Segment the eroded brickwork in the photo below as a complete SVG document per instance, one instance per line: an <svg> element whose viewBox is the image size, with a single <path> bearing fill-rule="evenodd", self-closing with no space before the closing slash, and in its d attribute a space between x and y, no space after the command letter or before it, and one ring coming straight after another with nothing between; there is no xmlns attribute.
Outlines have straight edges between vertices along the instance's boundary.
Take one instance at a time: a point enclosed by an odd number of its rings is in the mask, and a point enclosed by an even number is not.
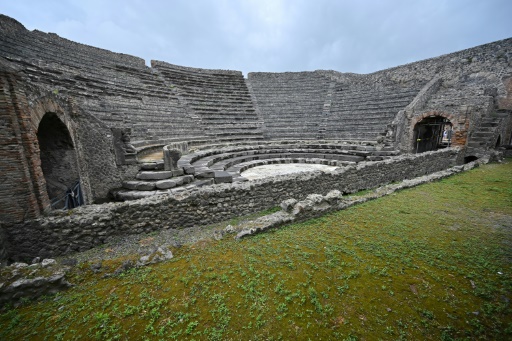
<svg viewBox="0 0 512 341"><path fill-rule="evenodd" d="M2 176L0 187L0 220L6 222L14 222L37 217L44 211L49 209L49 201L46 192L46 184L42 172L38 155L38 146L37 137L31 123L30 115L22 108L26 106L26 101L18 86L18 79L11 73L0 71L0 114L2 125L0 140L1 155L0 160L0 172Z"/></svg>

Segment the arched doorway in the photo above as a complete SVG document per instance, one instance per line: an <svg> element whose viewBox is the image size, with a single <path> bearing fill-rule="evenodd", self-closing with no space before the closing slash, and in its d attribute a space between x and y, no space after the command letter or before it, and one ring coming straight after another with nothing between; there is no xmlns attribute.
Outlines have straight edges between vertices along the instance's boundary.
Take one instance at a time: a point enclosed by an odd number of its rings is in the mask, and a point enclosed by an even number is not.
<svg viewBox="0 0 512 341"><path fill-rule="evenodd" d="M416 153L419 153L436 150L442 148L450 147L453 139L453 127L451 122L447 118L440 116L428 116L417 123L414 128L414 149Z"/></svg>
<svg viewBox="0 0 512 341"><path fill-rule="evenodd" d="M46 113L43 117L39 124L37 135L40 151L41 166L46 182L47 192L53 208L72 208L82 204L83 200L79 186L79 176L76 151L69 132L66 126L55 113Z"/></svg>

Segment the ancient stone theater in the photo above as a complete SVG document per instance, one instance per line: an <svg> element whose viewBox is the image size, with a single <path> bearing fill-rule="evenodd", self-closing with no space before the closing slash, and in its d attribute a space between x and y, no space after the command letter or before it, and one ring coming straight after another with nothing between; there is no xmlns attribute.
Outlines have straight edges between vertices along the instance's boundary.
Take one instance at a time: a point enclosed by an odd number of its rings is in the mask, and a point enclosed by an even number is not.
<svg viewBox="0 0 512 341"><path fill-rule="evenodd" d="M345 73L327 70L276 73L252 72L246 77L239 71L199 69L154 60L148 67L143 59L73 42L55 34L29 30L12 18L0 15L0 258L3 262L57 256L88 249L105 242L108 237L205 225L277 206L288 198L303 199L313 193L325 195L332 190L347 194L433 173L504 150L511 144L512 119L512 38L368 74ZM243 174L252 167L278 165L325 165L331 169L250 179Z"/></svg>

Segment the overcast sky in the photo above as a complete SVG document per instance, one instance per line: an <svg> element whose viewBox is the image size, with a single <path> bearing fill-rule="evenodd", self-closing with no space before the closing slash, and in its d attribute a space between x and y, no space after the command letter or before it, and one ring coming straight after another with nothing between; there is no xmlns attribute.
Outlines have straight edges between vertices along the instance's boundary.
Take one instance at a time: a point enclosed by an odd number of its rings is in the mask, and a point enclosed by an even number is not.
<svg viewBox="0 0 512 341"><path fill-rule="evenodd" d="M241 70L245 73L253 71L269 71L274 72L330 69L344 72L367 73L507 38L512 37L512 0L506 0L306 0L52 0L0 0L0 13L10 16L21 22L28 29L54 33L71 40L143 58L147 64L153 59L180 65L207 68Z"/></svg>

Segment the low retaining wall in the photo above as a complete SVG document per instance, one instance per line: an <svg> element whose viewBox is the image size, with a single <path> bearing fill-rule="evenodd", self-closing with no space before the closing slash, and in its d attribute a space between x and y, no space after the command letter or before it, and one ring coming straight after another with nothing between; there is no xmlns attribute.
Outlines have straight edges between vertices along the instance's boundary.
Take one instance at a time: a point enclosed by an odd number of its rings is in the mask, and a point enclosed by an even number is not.
<svg viewBox="0 0 512 341"><path fill-rule="evenodd" d="M154 230L206 225L277 206L287 198L305 199L308 194L315 193L324 195L333 190L337 190L343 193L350 193L424 175L443 170L455 165L459 150L454 148L414 155L405 155L383 161L363 162L353 166L344 167L328 173L316 172L265 179L251 182L215 185L181 193L174 196L159 196L128 202L85 206L66 212L56 212L50 216L14 225L3 226L10 244L9 257L14 260L29 260L37 256L44 258L52 257L76 251L82 251L105 242L106 238L111 236L146 233Z"/></svg>

